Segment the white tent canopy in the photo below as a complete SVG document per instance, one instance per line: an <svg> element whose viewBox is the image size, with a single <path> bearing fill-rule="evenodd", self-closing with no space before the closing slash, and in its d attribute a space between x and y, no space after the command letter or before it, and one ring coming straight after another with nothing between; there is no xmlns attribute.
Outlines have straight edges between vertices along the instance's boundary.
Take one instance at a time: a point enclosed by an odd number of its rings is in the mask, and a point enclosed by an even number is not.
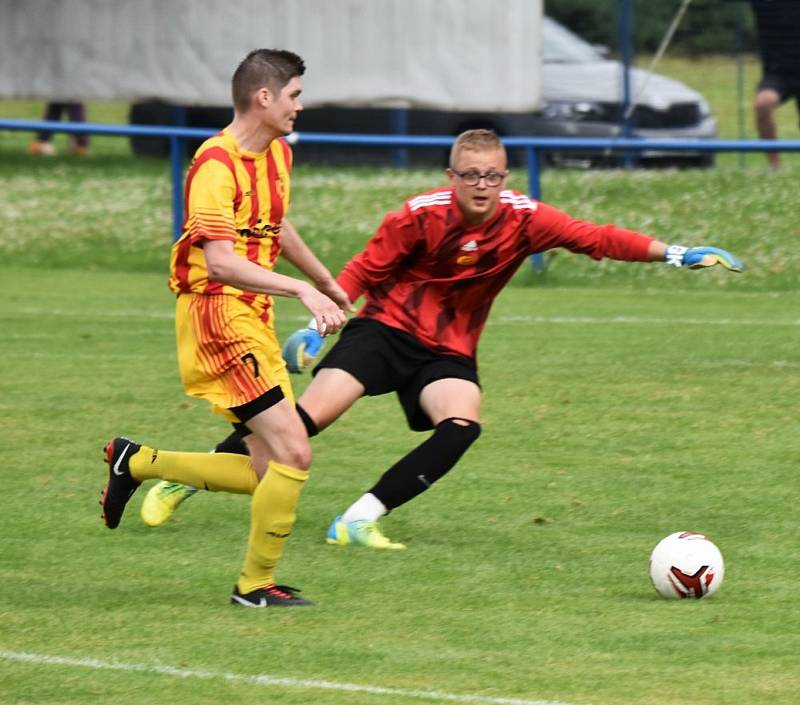
<svg viewBox="0 0 800 705"><path fill-rule="evenodd" d="M286 48L301 54L307 63L302 102L308 107L335 105L349 107L412 107L448 110L527 111L540 106L542 0L358 0L240 0L236 3L209 0L0 0L0 98L107 100L159 99L185 105L229 105L231 75L244 54L256 47Z"/></svg>

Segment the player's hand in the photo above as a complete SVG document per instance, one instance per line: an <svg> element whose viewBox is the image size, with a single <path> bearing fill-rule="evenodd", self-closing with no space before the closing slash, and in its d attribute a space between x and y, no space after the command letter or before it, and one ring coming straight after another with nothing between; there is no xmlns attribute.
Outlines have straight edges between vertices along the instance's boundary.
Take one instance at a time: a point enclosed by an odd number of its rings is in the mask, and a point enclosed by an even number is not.
<svg viewBox="0 0 800 705"><path fill-rule="evenodd" d="M302 373L304 369L312 365L324 346L324 338L312 327L307 327L298 330L291 334L284 343L282 350L282 355L287 365L288 371L292 373Z"/></svg>
<svg viewBox="0 0 800 705"><path fill-rule="evenodd" d="M305 286L298 297L303 305L307 308L312 315L316 323L316 328L321 336L334 334L343 327L347 321L345 313L332 299L309 284Z"/></svg>
<svg viewBox="0 0 800 705"><path fill-rule="evenodd" d="M671 245L666 248L665 261L669 264L679 267L687 267L691 269L710 267L718 264L731 271L742 273L745 268L743 263L733 254L725 250L714 247L700 247L688 248L675 245Z"/></svg>

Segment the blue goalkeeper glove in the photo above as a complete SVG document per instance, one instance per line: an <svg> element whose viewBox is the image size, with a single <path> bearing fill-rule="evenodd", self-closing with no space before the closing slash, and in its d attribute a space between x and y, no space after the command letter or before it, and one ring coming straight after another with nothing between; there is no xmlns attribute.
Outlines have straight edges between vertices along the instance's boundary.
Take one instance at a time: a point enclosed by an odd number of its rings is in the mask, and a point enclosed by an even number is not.
<svg viewBox="0 0 800 705"><path fill-rule="evenodd" d="M735 255L722 249L713 247L700 247L688 248L675 245L671 245L666 248L665 261L669 264L679 267L687 267L691 269L696 269L713 266L719 264L731 271L744 272L744 265Z"/></svg>
<svg viewBox="0 0 800 705"><path fill-rule="evenodd" d="M324 346L324 340L317 330L309 326L298 330L291 334L285 342L282 349L282 355L287 365L287 369L292 373L302 373L304 369L312 365Z"/></svg>

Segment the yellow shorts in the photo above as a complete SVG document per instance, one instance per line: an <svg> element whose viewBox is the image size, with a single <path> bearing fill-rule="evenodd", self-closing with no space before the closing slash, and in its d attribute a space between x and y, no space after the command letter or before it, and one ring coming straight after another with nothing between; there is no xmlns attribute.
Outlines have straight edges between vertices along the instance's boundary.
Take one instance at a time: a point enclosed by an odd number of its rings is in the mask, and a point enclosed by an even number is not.
<svg viewBox="0 0 800 705"><path fill-rule="evenodd" d="M293 405L294 396L274 328L260 319L257 312L234 296L220 295L180 294L177 299L176 312L176 331L178 359L181 378L186 393L191 396L205 399L211 403L214 412L222 415L231 422L241 421L230 409L251 402L278 386L283 390L283 394Z"/></svg>

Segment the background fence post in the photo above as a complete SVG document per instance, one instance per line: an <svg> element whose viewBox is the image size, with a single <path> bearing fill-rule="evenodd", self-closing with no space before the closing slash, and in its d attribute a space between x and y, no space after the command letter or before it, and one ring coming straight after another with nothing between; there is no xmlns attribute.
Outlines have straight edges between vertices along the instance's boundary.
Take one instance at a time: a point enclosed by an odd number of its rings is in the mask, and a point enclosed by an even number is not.
<svg viewBox="0 0 800 705"><path fill-rule="evenodd" d="M407 135L408 131L408 110L403 108L395 108L391 110L390 118L392 135ZM394 165L399 168L407 168L409 164L409 156L407 148L401 147L393 149L393 157Z"/></svg>
<svg viewBox="0 0 800 705"><path fill-rule="evenodd" d="M618 0L618 31L622 68L622 85L621 130L623 139L630 139L632 132L632 115L629 110L631 102L631 69L633 58L633 44L632 40L633 26L633 10L631 0ZM626 168L631 168L635 163L635 156L630 152L623 152L623 163Z"/></svg>
<svg viewBox="0 0 800 705"><path fill-rule="evenodd" d="M183 173L183 142L181 138L173 134L169 136L170 146L171 176L172 186L172 232L173 240L177 240L180 237L183 223Z"/></svg>
<svg viewBox="0 0 800 705"><path fill-rule="evenodd" d="M526 150L527 156L529 181L528 190L530 196L538 201L541 197L541 181L538 150L534 147L528 147ZM545 271L544 257L542 253L534 253L531 257L531 263L535 273L540 274Z"/></svg>

